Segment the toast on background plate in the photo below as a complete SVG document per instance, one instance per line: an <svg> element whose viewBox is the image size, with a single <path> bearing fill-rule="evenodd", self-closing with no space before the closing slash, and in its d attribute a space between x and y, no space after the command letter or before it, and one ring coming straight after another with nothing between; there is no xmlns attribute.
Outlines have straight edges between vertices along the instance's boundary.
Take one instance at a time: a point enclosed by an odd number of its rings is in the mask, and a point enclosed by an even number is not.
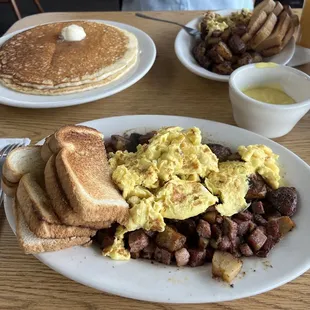
<svg viewBox="0 0 310 310"><path fill-rule="evenodd" d="M277 24L272 33L269 37L256 47L256 50L260 52L260 51L276 46L280 46L290 26L291 22L291 21L290 17L286 11L283 11L279 16Z"/></svg>
<svg viewBox="0 0 310 310"><path fill-rule="evenodd" d="M257 46L258 46L265 40L269 37L273 30L277 22L277 17L272 11L268 16L265 23L264 24L258 31L250 42L251 43L249 43L253 50L256 50Z"/></svg>
<svg viewBox="0 0 310 310"><path fill-rule="evenodd" d="M262 57L270 57L280 53L283 49L290 41L292 37L297 41L299 34L299 18L293 11L289 5L283 6L280 2L271 0L265 0L254 8L251 18L248 25L247 32L242 37L243 42L247 44L247 49L250 50L261 53Z"/></svg>
<svg viewBox="0 0 310 310"><path fill-rule="evenodd" d="M242 36L242 40L246 43L249 42L258 31L265 23L269 14L273 11L276 5L276 3L272 0L264 0L264 1L257 5L254 9L248 27L248 31Z"/></svg>

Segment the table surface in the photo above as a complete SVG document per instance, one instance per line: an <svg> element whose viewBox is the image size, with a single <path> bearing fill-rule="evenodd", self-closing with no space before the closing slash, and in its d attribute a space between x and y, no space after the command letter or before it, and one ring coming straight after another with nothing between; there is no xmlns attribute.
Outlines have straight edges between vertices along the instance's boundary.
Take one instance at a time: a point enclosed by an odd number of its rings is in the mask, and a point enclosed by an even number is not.
<svg viewBox="0 0 310 310"><path fill-rule="evenodd" d="M140 114L159 114L197 117L230 124L234 124L231 108L228 97L228 84L204 79L193 74L183 67L174 54L174 40L179 28L175 26L137 18L133 13L115 12L88 12L86 13L48 13L30 16L19 21L10 28L10 32L41 23L82 18L91 19L106 19L129 24L139 28L149 34L156 44L158 53L154 66L143 79L125 91L108 98L79 106L54 109L21 109L0 105L0 137L29 137L35 143L62 125L78 123L94 119L119 115ZM273 291L246 299L209 305L181 305L159 304L136 301L102 293L74 282L48 268L32 256L23 255L5 218L3 207L0 211L0 309L73 309L135 309L139 307L150 310L165 309L169 310L202 309L307 309L310 302L310 275L309 271L297 279ZM292 132L276 141L289 148L310 165L310 114L308 113L296 126ZM150 15L185 23L196 17L200 12L151 12ZM299 68L310 74L310 64Z"/></svg>

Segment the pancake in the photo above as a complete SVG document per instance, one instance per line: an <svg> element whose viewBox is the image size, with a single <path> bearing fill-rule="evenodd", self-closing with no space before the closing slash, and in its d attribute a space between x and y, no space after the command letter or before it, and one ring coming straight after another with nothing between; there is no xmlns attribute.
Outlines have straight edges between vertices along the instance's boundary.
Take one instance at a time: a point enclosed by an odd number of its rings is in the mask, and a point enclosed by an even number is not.
<svg viewBox="0 0 310 310"><path fill-rule="evenodd" d="M116 27L100 23L83 21L73 21L55 23L38 26L16 35L3 44L0 49L0 81L6 86L15 90L22 89L26 92L39 94L48 92L52 94L74 92L74 88L79 91L106 84L112 81L133 65L137 58L138 50L137 38L129 32ZM83 27L87 37L80 41L66 41L59 38L62 29L73 24ZM87 83L87 87L81 87Z"/></svg>
<svg viewBox="0 0 310 310"><path fill-rule="evenodd" d="M91 82L90 83L77 86L73 86L60 88L48 89L39 89L31 87L23 86L14 83L9 79L3 78L1 82L2 82L4 86L13 90L24 93L36 95L44 95L48 96L57 95L61 95L75 93L93 89L104 86L108 84L117 80L126 74L135 64L137 60L137 56L121 71L113 74L106 78L102 80Z"/></svg>

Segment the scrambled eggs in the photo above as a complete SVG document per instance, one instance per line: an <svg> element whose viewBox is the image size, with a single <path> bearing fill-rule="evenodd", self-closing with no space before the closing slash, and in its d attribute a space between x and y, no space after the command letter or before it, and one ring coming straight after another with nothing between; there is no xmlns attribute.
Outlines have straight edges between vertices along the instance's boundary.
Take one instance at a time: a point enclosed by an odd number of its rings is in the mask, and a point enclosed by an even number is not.
<svg viewBox="0 0 310 310"><path fill-rule="evenodd" d="M224 31L226 28L235 26L236 25L241 23L243 24L247 24L251 18L252 14L249 10L244 9L239 12L233 12L231 15L227 16L222 16L212 11L207 11L204 15L202 22L203 23L205 24L206 28L208 31L208 36L211 36L214 31ZM201 26L200 24L200 28L201 30Z"/></svg>
<svg viewBox="0 0 310 310"><path fill-rule="evenodd" d="M269 184L273 189L277 189L279 186L279 182L281 178L280 175L280 170L278 166L277 161L279 156L273 153L273 151L268 147L264 145L250 145L246 147L245 146L241 146L237 149L243 161L250 163L254 170L256 172L262 176L267 184Z"/></svg>
<svg viewBox="0 0 310 310"><path fill-rule="evenodd" d="M218 171L218 159L212 152L208 146L201 143L202 138L199 128L192 128L184 131L179 127L162 128L150 141L148 145L139 145L136 153L131 153L119 151L110 159L110 164L113 171L112 178L115 183L122 191L125 199L136 195L136 187L142 186L144 188L150 190L158 189L166 182L177 176L181 179L185 180L198 181L202 178L205 178L210 171Z"/></svg>
<svg viewBox="0 0 310 310"><path fill-rule="evenodd" d="M201 143L202 138L200 130L196 128L185 130L179 127L162 128L146 145L139 145L136 153L123 152L119 151L113 155L109 162L113 171L112 178L115 183L122 190L124 198L128 201L131 206L128 223L123 228L119 228L112 246L104 250L104 255L117 259L129 259L130 255L124 248L123 237L126 232L132 231L142 228L146 230L161 231L165 229L164 218L179 219L184 219L192 217L206 211L208 207L216 203L219 199L210 193L200 182L200 178L204 178L212 171L218 171L218 160L207 145Z"/></svg>
<svg viewBox="0 0 310 310"><path fill-rule="evenodd" d="M264 145L251 145L247 147L243 146L238 147L238 152L244 162L236 161L230 161L219 163L219 172L211 172L205 180L206 187L215 195L218 195L222 203L216 206L217 211L222 215L227 216L231 216L247 208L247 203L245 199L246 194L249 188L248 178L251 174L256 173L260 174L264 179L273 189L277 189L279 186L280 175L279 174L279 168L277 164L278 155L275 155L272 150Z"/></svg>
<svg viewBox="0 0 310 310"><path fill-rule="evenodd" d="M124 247L124 234L141 228L147 230L163 232L165 228L164 218L182 220L198 215L206 211L209 206L216 205L217 210L224 216L230 216L247 208L245 197L249 187L248 177L254 173L260 174L269 185L275 189L279 187L279 169L277 165L278 156L273 153L271 149L263 145L239 146L238 151L243 161L230 161L218 163L218 159L208 146L201 143L202 138L200 130L196 128L185 130L179 127L162 128L147 144L138 146L135 153L119 151L111 155L110 164L113 172L112 179L122 192L124 197L131 206L129 219L125 226L119 226L116 232L114 243L104 250L103 254L117 260L130 260L130 254Z"/></svg>

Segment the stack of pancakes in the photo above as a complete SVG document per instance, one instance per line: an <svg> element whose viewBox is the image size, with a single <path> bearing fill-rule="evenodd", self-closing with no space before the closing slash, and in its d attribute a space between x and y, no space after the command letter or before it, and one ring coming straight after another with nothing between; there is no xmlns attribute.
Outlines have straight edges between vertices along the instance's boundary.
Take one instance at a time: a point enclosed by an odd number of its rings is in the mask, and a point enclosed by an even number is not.
<svg viewBox="0 0 310 310"><path fill-rule="evenodd" d="M294 14L289 6L282 6L281 2L270 0L265 0L255 7L249 23L247 33L243 35L242 40L249 46L247 47L260 53L265 57L269 57L279 53L289 42L293 36L296 41L299 31L299 20L298 16Z"/></svg>
<svg viewBox="0 0 310 310"><path fill-rule="evenodd" d="M15 35L0 47L0 83L13 90L25 93L43 95L58 95L79 92L103 86L121 77L133 67L137 60L138 50L138 43L136 37L131 33L119 28L101 23L82 21L62 22L38 26ZM62 29L73 24L82 27L87 36L81 41L64 41L60 36Z"/></svg>

